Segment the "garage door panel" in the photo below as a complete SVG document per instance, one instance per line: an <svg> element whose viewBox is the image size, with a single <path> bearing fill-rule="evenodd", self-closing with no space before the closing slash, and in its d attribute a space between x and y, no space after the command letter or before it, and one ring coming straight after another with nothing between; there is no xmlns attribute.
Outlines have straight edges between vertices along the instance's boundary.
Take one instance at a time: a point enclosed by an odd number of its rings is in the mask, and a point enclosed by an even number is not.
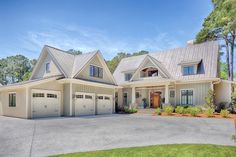
<svg viewBox="0 0 236 157"><path fill-rule="evenodd" d="M81 116L90 115L94 115L95 113L95 94L93 93L83 93L79 92L74 95L76 95L75 104L75 116Z"/></svg>
<svg viewBox="0 0 236 157"><path fill-rule="evenodd" d="M60 107L61 103L60 101L61 95L59 91L40 90L32 90L32 116L33 118L46 117L51 117L60 116Z"/></svg>
<svg viewBox="0 0 236 157"><path fill-rule="evenodd" d="M112 108L113 104L112 95L103 95L99 94L98 96L97 94L97 114L111 114L112 112Z"/></svg>

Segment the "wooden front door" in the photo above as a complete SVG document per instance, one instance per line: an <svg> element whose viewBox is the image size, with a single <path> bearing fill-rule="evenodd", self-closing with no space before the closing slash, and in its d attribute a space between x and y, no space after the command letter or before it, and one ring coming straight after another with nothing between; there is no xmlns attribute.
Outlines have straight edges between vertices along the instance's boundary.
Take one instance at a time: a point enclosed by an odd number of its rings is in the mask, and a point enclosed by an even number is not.
<svg viewBox="0 0 236 157"><path fill-rule="evenodd" d="M160 94L159 93L155 93L154 95L153 93L153 99L152 97L153 103L153 108L157 108L160 107Z"/></svg>

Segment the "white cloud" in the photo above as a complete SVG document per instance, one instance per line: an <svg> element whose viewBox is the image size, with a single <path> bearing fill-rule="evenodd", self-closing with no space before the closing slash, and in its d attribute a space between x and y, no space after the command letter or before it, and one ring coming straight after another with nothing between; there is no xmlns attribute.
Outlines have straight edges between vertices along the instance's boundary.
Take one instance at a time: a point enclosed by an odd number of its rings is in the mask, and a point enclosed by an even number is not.
<svg viewBox="0 0 236 157"><path fill-rule="evenodd" d="M127 39L124 36L122 39L118 39L109 36L107 32L103 30L99 30L92 28L76 26L77 25L65 25L67 26L59 25L54 25L47 30L37 31L29 31L23 39L22 44L23 48L27 51L35 52L39 52L45 44L57 47L66 50L71 49L71 48L80 50L86 52L97 49L101 50L105 58L108 59L112 58L116 53L121 51L126 52L133 52L141 50L156 51L164 49L177 47L181 45L177 40L172 38L169 34L165 33L156 33L156 35L151 37L147 37L143 39Z"/></svg>

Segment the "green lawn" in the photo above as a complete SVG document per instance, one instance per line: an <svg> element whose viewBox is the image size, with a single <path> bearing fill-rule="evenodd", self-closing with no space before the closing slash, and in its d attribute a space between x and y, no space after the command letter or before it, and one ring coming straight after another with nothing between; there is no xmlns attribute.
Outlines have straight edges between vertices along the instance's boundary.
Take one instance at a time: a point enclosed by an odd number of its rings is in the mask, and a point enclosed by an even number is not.
<svg viewBox="0 0 236 157"><path fill-rule="evenodd" d="M236 157L236 147L232 146L221 146L217 145L201 144L175 144L171 145L164 145L154 146L138 147L126 148L107 150L100 151L86 152L67 154L63 155L59 155L56 157Z"/></svg>

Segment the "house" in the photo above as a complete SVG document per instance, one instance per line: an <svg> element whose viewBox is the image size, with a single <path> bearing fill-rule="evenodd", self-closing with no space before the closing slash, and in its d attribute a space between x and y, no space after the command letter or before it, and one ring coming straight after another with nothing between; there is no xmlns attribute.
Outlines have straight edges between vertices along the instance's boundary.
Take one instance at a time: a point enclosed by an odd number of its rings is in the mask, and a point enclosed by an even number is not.
<svg viewBox="0 0 236 157"><path fill-rule="evenodd" d="M0 87L0 113L5 116L25 118L52 117L50 116L76 116L102 114L110 114L114 112L114 103L115 89L118 87L103 58L100 51L96 51L79 55L73 55L59 49L49 46L44 46L40 55L37 63L32 73L30 80L28 81Z"/></svg>
<svg viewBox="0 0 236 157"><path fill-rule="evenodd" d="M232 81L224 81L219 78L219 47L218 43L213 41L200 44L189 44L183 48L179 48L138 56L130 57L122 59L113 75L118 85L123 87L122 89L118 89L118 106L130 106L130 104L136 107L143 108L144 104L148 107L156 108L166 104L177 105L204 105L209 88L213 90L215 94L215 102L218 104L222 102L231 102L231 87L236 83Z"/></svg>

